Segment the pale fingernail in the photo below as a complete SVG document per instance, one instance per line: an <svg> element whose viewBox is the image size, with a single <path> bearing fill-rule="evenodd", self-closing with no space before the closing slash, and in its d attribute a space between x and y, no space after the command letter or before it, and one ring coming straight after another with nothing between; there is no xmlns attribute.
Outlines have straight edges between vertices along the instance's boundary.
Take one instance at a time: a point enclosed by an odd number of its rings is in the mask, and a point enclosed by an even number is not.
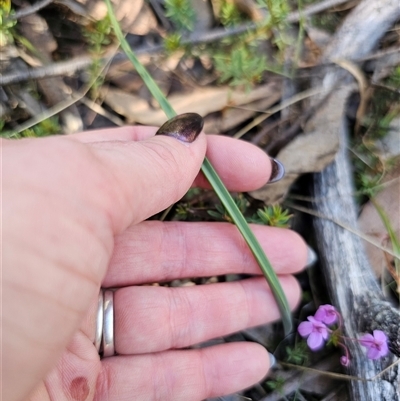
<svg viewBox="0 0 400 401"><path fill-rule="evenodd" d="M270 369L274 367L276 364L276 360L275 356L271 353L268 353L270 362L270 367L269 367Z"/></svg>
<svg viewBox="0 0 400 401"><path fill-rule="evenodd" d="M272 169L270 178L268 182L268 184L276 182L280 180L284 177L285 173L285 169L282 163L276 159L274 158L270 158L272 166Z"/></svg>
<svg viewBox="0 0 400 401"><path fill-rule="evenodd" d="M156 135L163 135L167 136L172 137L186 143L191 143L195 140L202 130L204 124L204 120L199 114L195 113L187 113L179 115L172 118L166 122L160 127L156 133Z"/></svg>
<svg viewBox="0 0 400 401"><path fill-rule="evenodd" d="M307 246L307 260L305 268L306 267L310 267L315 264L318 259L317 255L313 249L309 246Z"/></svg>

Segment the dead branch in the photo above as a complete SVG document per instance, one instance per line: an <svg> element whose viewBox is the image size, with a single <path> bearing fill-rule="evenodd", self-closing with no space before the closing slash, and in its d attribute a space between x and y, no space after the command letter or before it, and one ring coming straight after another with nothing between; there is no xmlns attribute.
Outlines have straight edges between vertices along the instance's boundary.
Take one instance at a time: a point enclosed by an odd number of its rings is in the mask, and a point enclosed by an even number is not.
<svg viewBox="0 0 400 401"><path fill-rule="evenodd" d="M0 78L0 85L9 85L23 82L28 80L41 79L57 76L73 74L77 71L87 68L93 62L93 58L89 56L82 56L63 62L59 62L40 68L31 69L22 73L12 73L4 75ZM253 23L249 23L229 29L221 28L215 29L204 33L190 35L192 36L181 41L185 45L194 45L202 43L210 43L257 28L257 24ZM287 20L291 23L296 23L301 19L315 14L340 4L348 2L350 0L325 0L317 4L308 7L301 11L296 11L289 14ZM164 50L164 45L158 45L140 48L135 50L135 54L155 54ZM119 53L114 57L113 62L125 61L126 57L124 53ZM48 2L48 5L52 0L42 0L40 3Z"/></svg>
<svg viewBox="0 0 400 401"><path fill-rule="evenodd" d="M326 219L316 218L314 222L320 255L333 304L338 307L344 319L347 335L352 338L358 337L361 333L379 329L387 333L389 337L392 351L399 355L400 321L400 313L385 301L373 273L366 255L360 238L347 230ZM354 189L351 177L351 169L347 153L347 122L343 120L341 135L341 147L334 162L321 173L315 175L314 184L314 194L316 198L324 200L315 203L314 207L320 213L330 218L337 219L352 227L356 226L356 208L353 200L348 194ZM397 387L400 379L400 368L396 365L392 370L374 382L351 382L352 400L400 400ZM351 365L351 374L358 377L368 378L376 375L391 361L373 362L368 360L360 346L350 341L348 345L352 356Z"/></svg>
<svg viewBox="0 0 400 401"><path fill-rule="evenodd" d="M37 2L31 6L23 8L8 17L9 20L17 20L28 16L33 14L52 3L55 0L42 0Z"/></svg>
<svg viewBox="0 0 400 401"><path fill-rule="evenodd" d="M298 22L302 18L314 15L342 4L350 2L348 0L326 0L309 6L303 10L297 12L291 13L287 20L290 22Z"/></svg>
<svg viewBox="0 0 400 401"><path fill-rule="evenodd" d="M326 219L316 218L314 222L322 264L333 303L337 306L343 317L348 336L352 338L358 337L361 333L379 329L388 334L391 352L400 357L400 313L385 300L377 283L359 237ZM362 58L373 49L384 34L400 16L400 10L397 0L364 0L347 18L335 35L325 54L325 60ZM332 164L322 172L314 176L314 197L320 200L313 205L318 213L334 220L339 220L351 227L356 227L357 215L354 200L347 195L354 192L351 169L347 153L348 125L342 114L337 134L339 139L339 150ZM377 380L365 382L353 380L350 384L351 400L400 400L398 385L400 378L400 368L396 365ZM348 344L352 357L350 370L352 375L364 378L374 377L392 362L392 357L376 363L368 360L358 343L349 340ZM344 72L334 69L327 72L323 82L328 85L334 85L344 77ZM347 76L348 83L354 80ZM326 129L321 124L319 129ZM319 124L324 122L319 118Z"/></svg>

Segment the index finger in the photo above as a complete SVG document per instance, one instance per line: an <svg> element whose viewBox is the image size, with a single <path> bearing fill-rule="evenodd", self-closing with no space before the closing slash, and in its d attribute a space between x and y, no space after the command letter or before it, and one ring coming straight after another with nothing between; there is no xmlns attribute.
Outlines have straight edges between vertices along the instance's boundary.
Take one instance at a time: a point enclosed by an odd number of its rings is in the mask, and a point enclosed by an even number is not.
<svg viewBox="0 0 400 401"><path fill-rule="evenodd" d="M206 154L223 181L230 191L239 191L243 192L257 189L262 186L268 181L271 174L271 162L266 153L256 146L244 141L228 137L216 135L207 135L207 152ZM70 137L84 143L112 142L117 141L125 142L134 141L140 141L154 136L158 128L147 126L126 126L116 128L90 131L72 135ZM193 186L198 186L204 188L211 188L205 177L200 173L194 181Z"/></svg>

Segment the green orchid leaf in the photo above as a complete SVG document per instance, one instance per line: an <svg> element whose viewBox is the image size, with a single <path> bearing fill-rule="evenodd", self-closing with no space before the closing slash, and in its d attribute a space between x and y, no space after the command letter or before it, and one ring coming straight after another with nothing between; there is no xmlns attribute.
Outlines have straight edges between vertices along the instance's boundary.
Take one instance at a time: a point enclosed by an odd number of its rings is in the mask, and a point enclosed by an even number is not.
<svg viewBox="0 0 400 401"><path fill-rule="evenodd" d="M233 221L241 233L257 261L270 287L279 308L284 328L285 334L289 334L292 329L291 312L288 302L275 272L265 254L262 248L238 207L211 164L207 158L205 158L202 167L202 172L206 177ZM145 68L140 62L130 47L123 34L113 11L110 0L105 0L107 7L110 20L117 38L122 48L151 93L169 119L177 115L169 102L161 91L158 86Z"/></svg>

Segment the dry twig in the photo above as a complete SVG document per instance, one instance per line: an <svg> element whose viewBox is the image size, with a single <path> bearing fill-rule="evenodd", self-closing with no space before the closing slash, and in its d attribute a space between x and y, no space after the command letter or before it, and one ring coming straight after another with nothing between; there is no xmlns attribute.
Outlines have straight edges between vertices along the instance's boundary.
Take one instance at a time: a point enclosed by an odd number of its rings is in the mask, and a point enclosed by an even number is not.
<svg viewBox="0 0 400 401"><path fill-rule="evenodd" d="M389 347L395 355L400 355L400 312L384 299L371 268L359 237L325 219L316 218L314 221L320 254L333 304L340 310L348 336L355 339L360 333L378 329L384 331L389 339ZM335 35L325 53L325 59L349 59L364 57L369 53L400 15L400 11L397 0L364 0L349 14ZM337 134L340 140L340 148L333 163L321 173L314 176L314 197L324 199L313 204L317 212L334 220L340 220L348 226L355 227L357 219L356 207L352 198L345 195L353 192L352 172L347 153L348 124L342 114ZM398 364L381 376L381 380L369 382L350 382L351 398L357 400L399 400L398 384L400 376L400 370ZM356 343L349 341L348 345L352 358L350 369L353 375L360 377L373 377L385 368L391 362L391 358L378 362L368 360ZM343 78L343 71L332 69L327 71L323 81L331 85L337 85L338 80ZM321 125L320 130L326 129Z"/></svg>
<svg viewBox="0 0 400 401"><path fill-rule="evenodd" d="M84 56L63 62L57 62L42 68L31 69L23 73L15 73L3 75L0 82L1 85L9 85L18 83L33 79L42 79L55 76L72 74L79 70L87 68L94 60L89 56ZM251 23L238 26L230 29L220 28L200 34L194 34L181 42L185 45L193 45L203 43L210 43L257 28L257 24ZM301 11L297 11L289 14L287 20L292 23L298 22L302 18L316 14L337 5L348 2L348 0L326 0L308 7ZM140 48L135 50L135 54L154 54L165 50L163 45L147 47ZM126 60L126 56L122 53L119 53L114 57L113 62L117 62ZM46 2L51 0L42 0Z"/></svg>
<svg viewBox="0 0 400 401"><path fill-rule="evenodd" d="M33 14L52 3L55 0L40 0L42 1L38 1L31 6L29 7L25 7L21 9L13 14L12 14L6 19L11 20L17 20L28 16Z"/></svg>

